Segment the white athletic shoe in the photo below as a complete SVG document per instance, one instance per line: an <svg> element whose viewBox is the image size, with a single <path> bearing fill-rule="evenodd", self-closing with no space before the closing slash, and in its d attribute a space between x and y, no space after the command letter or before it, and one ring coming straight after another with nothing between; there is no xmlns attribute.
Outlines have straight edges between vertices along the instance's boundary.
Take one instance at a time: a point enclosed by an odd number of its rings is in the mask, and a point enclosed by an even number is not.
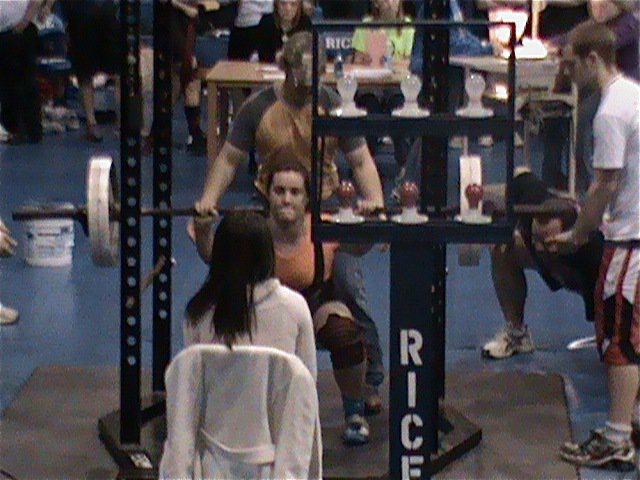
<svg viewBox="0 0 640 480"><path fill-rule="evenodd" d="M454 136L450 138L448 145L451 148L458 149L462 149L464 144L464 141L462 136Z"/></svg>
<svg viewBox="0 0 640 480"><path fill-rule="evenodd" d="M4 128L2 124L0 124L0 143L2 143L6 142L10 139L10 135L8 131Z"/></svg>
<svg viewBox="0 0 640 480"><path fill-rule="evenodd" d="M480 137L479 136L478 142L480 146L487 148L492 147L494 143L493 138L491 135L484 135Z"/></svg>
<svg viewBox="0 0 640 480"><path fill-rule="evenodd" d="M353 414L345 419L346 425L342 437L343 444L350 446L356 446L365 444L369 442L370 430L368 423L364 417L358 414Z"/></svg>
<svg viewBox="0 0 640 480"><path fill-rule="evenodd" d="M504 359L520 353L532 353L535 349L531 336L526 325L524 327L524 332L519 334L515 332L513 328L507 325L497 333L495 337L484 345L482 349L482 355L487 358L496 359Z"/></svg>
<svg viewBox="0 0 640 480"><path fill-rule="evenodd" d="M636 403L634 407L634 412L632 420L632 434L631 438L636 448L640 448L640 400L636 400ZM640 472L640 455L638 455L638 472Z"/></svg>
<svg viewBox="0 0 640 480"><path fill-rule="evenodd" d="M15 323L19 319L19 315L18 311L5 305L0 304L0 325L9 325Z"/></svg>

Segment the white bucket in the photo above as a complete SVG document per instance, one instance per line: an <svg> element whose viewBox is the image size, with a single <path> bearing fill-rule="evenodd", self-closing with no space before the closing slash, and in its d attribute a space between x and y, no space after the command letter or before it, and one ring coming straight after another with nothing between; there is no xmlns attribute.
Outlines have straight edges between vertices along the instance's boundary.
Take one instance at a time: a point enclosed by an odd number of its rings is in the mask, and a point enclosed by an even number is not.
<svg viewBox="0 0 640 480"><path fill-rule="evenodd" d="M32 266L46 266L53 267L70 265L72 261L72 251L74 244L74 229L73 220L69 219L47 219L45 220L35 220L24 222L24 251L26 263ZM43 206L42 209L46 210L47 206Z"/></svg>

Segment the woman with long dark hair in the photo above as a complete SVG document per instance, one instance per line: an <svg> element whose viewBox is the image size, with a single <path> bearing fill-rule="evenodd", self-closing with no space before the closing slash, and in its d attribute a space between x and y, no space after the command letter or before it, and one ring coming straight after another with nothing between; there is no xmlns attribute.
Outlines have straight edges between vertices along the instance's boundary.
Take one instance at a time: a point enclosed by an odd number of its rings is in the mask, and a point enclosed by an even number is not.
<svg viewBox="0 0 640 480"><path fill-rule="evenodd" d="M258 53L260 61L264 62L273 63L276 61L276 55L281 49L290 36L300 31L311 31L312 25L308 9L302 0L275 0L273 13L268 15L263 16L258 27Z"/></svg>
<svg viewBox="0 0 640 480"><path fill-rule="evenodd" d="M226 214L216 229L208 262L210 266L209 272L202 286L187 304L184 328L185 346L197 343L223 343L232 349L233 345L248 344L273 347L298 356L307 367L315 379L317 372L314 333L310 311L304 298L298 293L282 285L274 276L274 249L271 233L264 217L255 212L239 210ZM212 235L211 222L196 219L193 225L196 237Z"/></svg>

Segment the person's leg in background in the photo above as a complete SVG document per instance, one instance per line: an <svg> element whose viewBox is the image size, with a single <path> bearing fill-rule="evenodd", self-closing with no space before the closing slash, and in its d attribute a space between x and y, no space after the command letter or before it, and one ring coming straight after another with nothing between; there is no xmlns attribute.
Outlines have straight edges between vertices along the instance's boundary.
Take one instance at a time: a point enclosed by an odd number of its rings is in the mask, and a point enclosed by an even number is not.
<svg viewBox="0 0 640 480"><path fill-rule="evenodd" d="M24 48L24 66L23 77L19 83L20 87L20 100L23 117L25 133L28 142L39 142L42 138L41 109L41 98L40 94L37 74L38 36L37 28L31 23L22 33Z"/></svg>
<svg viewBox="0 0 640 480"><path fill-rule="evenodd" d="M99 131L95 112L95 94L93 84L93 77L89 75L79 77L79 82L82 105L85 113L87 130L86 138L91 142L96 143L101 142L103 138L101 132Z"/></svg>
<svg viewBox="0 0 640 480"><path fill-rule="evenodd" d="M462 107L464 102L464 92L465 72L463 68L449 65L448 70L448 109L449 113L455 114L456 110ZM453 148L462 148L463 141L461 136L454 136L449 139L449 146Z"/></svg>
<svg viewBox="0 0 640 480"><path fill-rule="evenodd" d="M2 111L0 121L12 136L10 142L16 144L27 142L36 143L42 139L41 112L41 103L37 77L36 59L37 51L37 31L35 25L31 24L21 33L6 32L0 35L0 101L2 105Z"/></svg>
<svg viewBox="0 0 640 480"><path fill-rule="evenodd" d="M394 157L396 164L399 169L399 173L396 177L396 185L400 183L404 178L405 174L405 166L410 148L413 138L405 137L392 137L394 148ZM390 114L395 110L401 107L404 103L404 97L398 89L386 89L383 91L382 102L382 109L384 113Z"/></svg>
<svg viewBox="0 0 640 480"><path fill-rule="evenodd" d="M358 107L366 110L370 114L376 114L383 113L383 104L376 92L368 91L364 91L356 94L355 98L355 102ZM367 136L367 143L372 156L375 156L377 149L378 136Z"/></svg>
<svg viewBox="0 0 640 480"><path fill-rule="evenodd" d="M16 49L19 41L14 33L10 31L1 33L0 34L0 122L9 133L11 135L16 134L18 129L19 107L18 109L16 86L17 79L15 73L18 69L17 63L21 60L16 55Z"/></svg>
<svg viewBox="0 0 640 480"><path fill-rule="evenodd" d="M206 136L201 127L201 82L196 73L196 77L189 81L184 88L185 100L185 104L184 109L190 138L187 145L187 149L192 155L201 156L206 155L207 141ZM194 65L197 73L197 62L193 56Z"/></svg>
<svg viewBox="0 0 640 480"><path fill-rule="evenodd" d="M565 116L558 116L544 119L543 128L543 143L544 147L543 152L541 177L544 182L551 187L558 190L568 190L568 180L563 168L564 160L568 151L568 140L570 137L570 119Z"/></svg>
<svg viewBox="0 0 640 480"><path fill-rule="evenodd" d="M362 262L360 258L343 252L337 252L334 262L333 279L337 297L344 301L351 311L357 324L363 329L367 360L366 383L368 387L368 394L365 398L368 413L377 413L382 408L381 399L376 389L384 380L384 369L378 329L370 313L362 271Z"/></svg>
<svg viewBox="0 0 640 480"><path fill-rule="evenodd" d="M206 137L200 126L201 120L200 112L201 90L201 83L198 73L198 63L195 55L198 18L192 18L180 11L174 10L172 20L174 26L173 37L173 56L174 68L179 69L179 86L178 91L184 94L184 109L189 135L187 142L187 149L192 155L206 155ZM174 97L174 106L178 97Z"/></svg>
<svg viewBox="0 0 640 480"><path fill-rule="evenodd" d="M497 245L491 248L491 271L494 288L506 325L488 342L482 347L482 355L487 358L498 359L507 358L519 353L529 353L534 351L534 346L527 326L524 322L524 311L527 294L527 283L524 271L527 263L525 254L526 248L519 237L511 244Z"/></svg>

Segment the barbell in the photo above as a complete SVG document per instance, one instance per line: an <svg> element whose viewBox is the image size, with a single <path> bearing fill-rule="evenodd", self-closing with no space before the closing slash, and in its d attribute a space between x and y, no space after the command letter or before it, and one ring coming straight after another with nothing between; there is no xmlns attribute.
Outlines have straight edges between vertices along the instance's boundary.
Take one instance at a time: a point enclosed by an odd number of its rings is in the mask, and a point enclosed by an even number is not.
<svg viewBox="0 0 640 480"><path fill-rule="evenodd" d="M86 196L87 202L85 206L62 206L50 209L23 207L13 212L12 217L14 221L23 221L66 218L78 221L89 238L92 260L99 267L111 267L116 265L119 259L120 239L120 207L119 203L120 191L117 173L112 158L107 156L95 156L89 160L86 176ZM199 216L194 207L172 208L146 208L140 207L140 216L145 217L168 216ZM552 214L562 212L563 208L551 208L539 205L514 205L514 213L521 215ZM446 214L458 212L457 206L444 209ZM221 209L220 214L227 213ZM500 209L494 211L500 214ZM388 214L394 213L389 209Z"/></svg>

